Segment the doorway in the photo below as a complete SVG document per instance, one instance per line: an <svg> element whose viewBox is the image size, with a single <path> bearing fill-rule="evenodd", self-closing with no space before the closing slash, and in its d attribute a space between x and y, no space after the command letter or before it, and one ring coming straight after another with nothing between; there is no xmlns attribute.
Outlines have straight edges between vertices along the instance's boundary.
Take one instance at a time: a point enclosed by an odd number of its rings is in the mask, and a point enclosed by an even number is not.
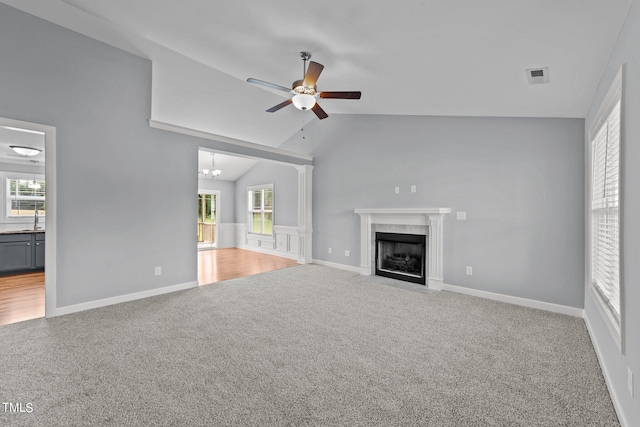
<svg viewBox="0 0 640 427"><path fill-rule="evenodd" d="M55 127L0 117L0 130L2 137L0 148L0 191L3 208L0 217L0 231L2 235L2 245L3 261L0 265L0 325L46 316L55 316L55 255L56 227L55 218L56 208L55 185Z"/></svg>
<svg viewBox="0 0 640 427"><path fill-rule="evenodd" d="M218 247L218 215L219 209L220 191L216 190L199 190L198 199L198 218L197 222L198 250L204 250L213 249Z"/></svg>

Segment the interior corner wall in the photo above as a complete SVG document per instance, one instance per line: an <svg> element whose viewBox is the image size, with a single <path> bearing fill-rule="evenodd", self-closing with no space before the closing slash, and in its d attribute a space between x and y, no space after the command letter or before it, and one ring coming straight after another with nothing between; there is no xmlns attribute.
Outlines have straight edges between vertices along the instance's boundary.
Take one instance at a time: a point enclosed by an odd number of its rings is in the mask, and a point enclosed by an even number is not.
<svg viewBox="0 0 640 427"><path fill-rule="evenodd" d="M582 308L584 299L584 119L547 119L333 115L328 119L305 128L306 142L289 141L281 148L304 149L314 156L313 205L314 259L355 267L360 264L360 217L353 212L355 208L416 207L449 207L453 212L445 217L444 234L444 281L448 284L572 307ZM456 211L466 211L467 221L456 221ZM473 276L466 275L465 266L473 266ZM411 185L416 185L416 193L411 192Z"/></svg>
<svg viewBox="0 0 640 427"><path fill-rule="evenodd" d="M235 201L236 199L235 213L236 223L246 223L248 210L247 201L247 187L257 185L270 184L274 184L274 225L279 226L297 226L298 204L298 172L295 167L267 161L260 161L239 178L235 183L236 193Z"/></svg>
<svg viewBox="0 0 640 427"><path fill-rule="evenodd" d="M599 108L615 76L622 64L626 64L626 79L624 92L623 153L622 161L623 169L623 191L622 198L623 236L621 281L623 287L622 308L625 328L623 332L624 352L620 352L603 320L597 307L592 299L591 292L585 292L585 317L606 378L623 426L640 426L640 335L637 330L640 323L640 258L640 194L637 190L637 184L640 180L640 121L636 118L640 117L640 51L637 44L640 39L640 3L634 0L613 50L585 122L585 133L592 127ZM628 368L634 375L634 398L628 390Z"/></svg>
<svg viewBox="0 0 640 427"><path fill-rule="evenodd" d="M0 3L0 117L54 126L57 130L57 266L57 308L197 281L196 239L195 234L197 181L196 180L198 139L149 128L151 105L151 62L7 6ZM162 275L154 276L154 266L162 266Z"/></svg>

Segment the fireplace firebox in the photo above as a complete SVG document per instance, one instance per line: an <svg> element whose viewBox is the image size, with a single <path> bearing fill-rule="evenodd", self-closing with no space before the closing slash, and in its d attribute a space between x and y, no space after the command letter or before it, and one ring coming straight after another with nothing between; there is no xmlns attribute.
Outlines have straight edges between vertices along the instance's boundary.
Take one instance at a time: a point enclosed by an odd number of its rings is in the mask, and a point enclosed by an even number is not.
<svg viewBox="0 0 640 427"><path fill-rule="evenodd" d="M377 275L424 285L426 284L426 274L425 270L426 262L426 235L375 232L375 237L376 259L375 274Z"/></svg>

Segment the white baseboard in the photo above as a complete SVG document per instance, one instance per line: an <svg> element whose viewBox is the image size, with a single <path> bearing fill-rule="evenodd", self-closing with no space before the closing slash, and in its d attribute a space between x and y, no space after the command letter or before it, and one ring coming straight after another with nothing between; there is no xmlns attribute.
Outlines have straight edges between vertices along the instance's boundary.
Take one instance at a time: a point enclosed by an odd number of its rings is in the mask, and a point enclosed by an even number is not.
<svg viewBox="0 0 640 427"><path fill-rule="evenodd" d="M359 274L361 274L361 270L360 267L346 265L332 262L315 259L313 259L312 262L314 264L325 266L352 272Z"/></svg>
<svg viewBox="0 0 640 427"><path fill-rule="evenodd" d="M236 248L241 249L248 250L256 252L290 259L297 260L297 255L289 253L277 250L278 249L269 249L261 247L250 246L246 245L237 245Z"/></svg>
<svg viewBox="0 0 640 427"><path fill-rule="evenodd" d="M472 296L504 302L557 313L578 317L584 317L584 309L567 306L551 303L496 293L447 284L443 284L443 290Z"/></svg>
<svg viewBox="0 0 640 427"><path fill-rule="evenodd" d="M603 373L606 385L620 423L622 427L627 427L631 426L626 419L619 398L613 385L608 367L603 361L602 352L599 344L594 333L592 332L592 328L589 317L585 310L584 320L588 332L597 357L598 359L599 365Z"/></svg>
<svg viewBox="0 0 640 427"><path fill-rule="evenodd" d="M52 317L64 315L87 310L102 307L136 300L164 294L188 289L198 287L198 282L189 282L187 283L180 284L139 292L108 298L56 308Z"/></svg>

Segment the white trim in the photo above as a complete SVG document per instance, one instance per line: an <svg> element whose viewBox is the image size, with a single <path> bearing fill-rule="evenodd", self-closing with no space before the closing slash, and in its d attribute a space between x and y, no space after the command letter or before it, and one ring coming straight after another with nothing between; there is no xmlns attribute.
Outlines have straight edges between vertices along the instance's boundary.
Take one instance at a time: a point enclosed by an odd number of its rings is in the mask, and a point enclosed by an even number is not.
<svg viewBox="0 0 640 427"><path fill-rule="evenodd" d="M298 260L297 254L286 253L280 252L275 249L268 248L260 246L238 245L237 244L237 248L240 249L247 250L255 252L262 253L275 256L294 260Z"/></svg>
<svg viewBox="0 0 640 427"><path fill-rule="evenodd" d="M72 305L56 308L54 316L58 316L117 304L146 298L174 292L198 287L198 282L194 281L181 284L173 285L161 288L157 288L139 292L128 294Z"/></svg>
<svg viewBox="0 0 640 427"><path fill-rule="evenodd" d="M313 258L313 223L312 219L313 201L313 166L308 165L296 166L298 173L298 225L297 229L298 235L297 247L298 259L299 264L307 264L312 262Z"/></svg>
<svg viewBox="0 0 640 427"><path fill-rule="evenodd" d="M209 140L226 143L240 147L281 155L308 161L312 161L314 157L307 155L293 152L281 149L245 141L224 136L179 126L153 120L149 119L149 126L153 128L182 134ZM225 153L238 155L238 153L228 152ZM217 150L215 151L218 152L223 153L223 151Z"/></svg>
<svg viewBox="0 0 640 427"><path fill-rule="evenodd" d="M443 284L443 290L497 301L528 307L581 318L584 317L584 309L545 302L529 299L496 293L447 284Z"/></svg>
<svg viewBox="0 0 640 427"><path fill-rule="evenodd" d="M313 259L312 262L314 264L330 267L351 272L358 274L360 273L360 269L359 267L342 264L327 261L315 259Z"/></svg>
<svg viewBox="0 0 640 427"><path fill-rule="evenodd" d="M603 298L593 285L589 285L588 288L588 293L591 297L606 326L610 333L612 338L621 354L624 354L623 347L622 334L616 319L613 316L607 304Z"/></svg>
<svg viewBox="0 0 640 427"><path fill-rule="evenodd" d="M215 195L215 211L216 221L220 218L221 208L221 190L203 189L198 188L198 197L200 194L211 195ZM220 233L220 223L216 222L214 232L214 244L208 248L216 248L220 247L219 243L221 238ZM200 243L198 243L198 250L201 250ZM206 246L204 249L208 249Z"/></svg>
<svg viewBox="0 0 640 427"><path fill-rule="evenodd" d="M597 357L601 369L615 410L619 421L622 427L630 427L631 425L627 420L623 411L624 407L621 402L616 391L608 365L604 361L604 357L602 353L601 347L597 339L597 335L593 331L588 313L585 309L584 321Z"/></svg>
<svg viewBox="0 0 640 427"><path fill-rule="evenodd" d="M442 290L472 296L493 300L506 303L528 307L566 315L583 318L584 316L584 309L550 303L506 295L462 287L445 283ZM315 264L334 268L352 272L358 274L360 273L360 268L353 266L326 261L322 260L314 259L313 262Z"/></svg>
<svg viewBox="0 0 640 427"><path fill-rule="evenodd" d="M585 308L587 295L591 294L594 302L616 345L621 354L625 354L625 339L626 329L624 312L625 308L624 263L624 195L625 187L624 176L625 126L626 122L625 118L626 64L622 64L611 84L601 104L595 117L595 121L590 128L586 136L586 179L585 188L586 192L585 257L586 277ZM609 308L602 298L593 287L592 278L592 223L593 139L596 133L608 117L618 100L620 101L619 148L619 244L619 287L620 319L619 324L614 318Z"/></svg>
<svg viewBox="0 0 640 427"><path fill-rule="evenodd" d="M57 176L56 172L57 163L56 159L57 155L56 150L56 128L52 126L4 118L0 117L0 126L9 126L40 131L45 133L45 170L46 192L47 214L45 220L46 243L45 248L45 317L50 317L55 316L57 300L57 255L56 251L57 245Z"/></svg>

